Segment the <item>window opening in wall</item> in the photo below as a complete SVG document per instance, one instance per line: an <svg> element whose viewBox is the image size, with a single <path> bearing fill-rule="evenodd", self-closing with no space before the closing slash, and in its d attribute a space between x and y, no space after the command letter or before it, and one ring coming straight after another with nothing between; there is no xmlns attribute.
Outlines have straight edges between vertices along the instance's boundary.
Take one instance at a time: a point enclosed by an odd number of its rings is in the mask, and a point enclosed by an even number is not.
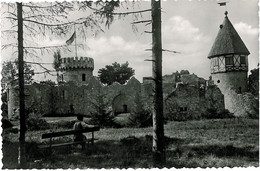
<svg viewBox="0 0 260 171"><path fill-rule="evenodd" d="M65 92L66 91L62 90L62 98L64 101L65 97Z"/></svg>
<svg viewBox="0 0 260 171"><path fill-rule="evenodd" d="M233 56L228 56L230 57L226 57L225 60L226 65L234 65L234 63Z"/></svg>
<svg viewBox="0 0 260 171"><path fill-rule="evenodd" d="M127 113L127 105L123 105L123 112L126 113Z"/></svg>
<svg viewBox="0 0 260 171"><path fill-rule="evenodd" d="M243 88L239 87L238 92L240 95L242 93L242 89Z"/></svg>
<svg viewBox="0 0 260 171"><path fill-rule="evenodd" d="M213 59L213 65L214 67L218 67L219 66L219 62L218 58L214 58L216 59Z"/></svg>
<svg viewBox="0 0 260 171"><path fill-rule="evenodd" d="M187 111L187 107L180 107L180 111L182 112L186 112Z"/></svg>
<svg viewBox="0 0 260 171"><path fill-rule="evenodd" d="M217 83L220 83L220 80L217 80Z"/></svg>
<svg viewBox="0 0 260 171"><path fill-rule="evenodd" d="M82 74L82 81L86 81L86 74Z"/></svg>
<svg viewBox="0 0 260 171"><path fill-rule="evenodd" d="M64 81L64 77L62 73L61 77L61 81Z"/></svg>
<svg viewBox="0 0 260 171"><path fill-rule="evenodd" d="M240 64L241 64L245 65L246 63L246 57L244 56L240 56Z"/></svg>

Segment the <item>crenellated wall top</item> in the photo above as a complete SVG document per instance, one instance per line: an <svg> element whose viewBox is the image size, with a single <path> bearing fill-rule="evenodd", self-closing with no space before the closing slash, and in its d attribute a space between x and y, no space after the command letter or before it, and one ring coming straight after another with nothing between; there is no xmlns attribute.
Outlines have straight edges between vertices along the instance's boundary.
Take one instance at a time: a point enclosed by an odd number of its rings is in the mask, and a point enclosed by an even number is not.
<svg viewBox="0 0 260 171"><path fill-rule="evenodd" d="M93 58L87 57L69 57L65 58L61 58L61 64L60 68L64 70L70 69L74 69L81 68L89 69L93 70L94 68L94 62Z"/></svg>

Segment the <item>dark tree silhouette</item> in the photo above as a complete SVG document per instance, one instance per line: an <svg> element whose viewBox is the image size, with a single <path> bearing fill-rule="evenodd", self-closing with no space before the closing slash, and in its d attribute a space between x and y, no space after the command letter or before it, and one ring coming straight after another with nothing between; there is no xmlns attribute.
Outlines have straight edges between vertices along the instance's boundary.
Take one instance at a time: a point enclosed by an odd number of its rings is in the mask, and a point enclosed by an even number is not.
<svg viewBox="0 0 260 171"><path fill-rule="evenodd" d="M13 62L12 61L4 62L2 65L2 72L1 70L2 78L2 82L6 83L15 82L15 81L18 82L18 62L17 60ZM34 71L31 64L24 63L24 80L26 84L29 84L33 82Z"/></svg>
<svg viewBox="0 0 260 171"><path fill-rule="evenodd" d="M135 71L130 67L128 65L130 64L127 62L120 65L119 63L115 62L116 63L112 63L112 65L106 65L105 68L103 68L98 71L99 77L101 82L105 84L110 85L115 82L122 84L126 83L126 81L130 79L131 76L133 76Z"/></svg>

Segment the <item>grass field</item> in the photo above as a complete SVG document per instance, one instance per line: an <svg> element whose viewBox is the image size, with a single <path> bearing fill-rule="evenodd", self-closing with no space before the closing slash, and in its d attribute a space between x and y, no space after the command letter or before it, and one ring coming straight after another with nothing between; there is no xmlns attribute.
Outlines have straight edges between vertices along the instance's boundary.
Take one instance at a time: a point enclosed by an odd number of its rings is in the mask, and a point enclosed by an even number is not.
<svg viewBox="0 0 260 171"><path fill-rule="evenodd" d="M259 121L252 119L232 118L234 119L208 120L177 122L169 122L165 125L166 163L165 167L185 168L208 167L238 167L259 166ZM36 148L36 144L45 143L41 138L41 134L50 130L27 132L26 140L28 143L28 161L29 168L124 168L152 168L152 127L147 128L124 128L116 129L110 128L101 130L94 135L98 139L94 146L88 145L87 149L82 152L80 146L71 148L57 148L51 156L44 151L40 151ZM6 135L2 135L4 140L3 145L3 168L16 168L18 150L17 149L18 139L17 134L10 133ZM55 141L71 141L72 137L64 137ZM57 130L63 129L59 127Z"/></svg>

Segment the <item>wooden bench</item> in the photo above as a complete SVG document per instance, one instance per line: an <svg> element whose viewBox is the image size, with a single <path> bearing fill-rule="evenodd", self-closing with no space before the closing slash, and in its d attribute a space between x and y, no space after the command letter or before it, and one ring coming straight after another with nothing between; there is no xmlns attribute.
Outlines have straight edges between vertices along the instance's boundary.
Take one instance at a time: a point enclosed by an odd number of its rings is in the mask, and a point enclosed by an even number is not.
<svg viewBox="0 0 260 171"><path fill-rule="evenodd" d="M85 143L89 140L83 141L77 141L62 143L57 144L53 144L53 138L57 137L61 137L63 136L79 134L83 133L87 133L91 132L92 134L91 143L94 144L94 132L100 130L100 127L95 126L93 127L86 128L79 130L73 130L57 132L54 132L42 134L42 139L45 139L50 138L49 144L44 145L40 145L38 146L40 149L45 148L50 148L50 151L52 151L52 147L66 146L71 145L81 144L82 146L82 150L85 146Z"/></svg>

